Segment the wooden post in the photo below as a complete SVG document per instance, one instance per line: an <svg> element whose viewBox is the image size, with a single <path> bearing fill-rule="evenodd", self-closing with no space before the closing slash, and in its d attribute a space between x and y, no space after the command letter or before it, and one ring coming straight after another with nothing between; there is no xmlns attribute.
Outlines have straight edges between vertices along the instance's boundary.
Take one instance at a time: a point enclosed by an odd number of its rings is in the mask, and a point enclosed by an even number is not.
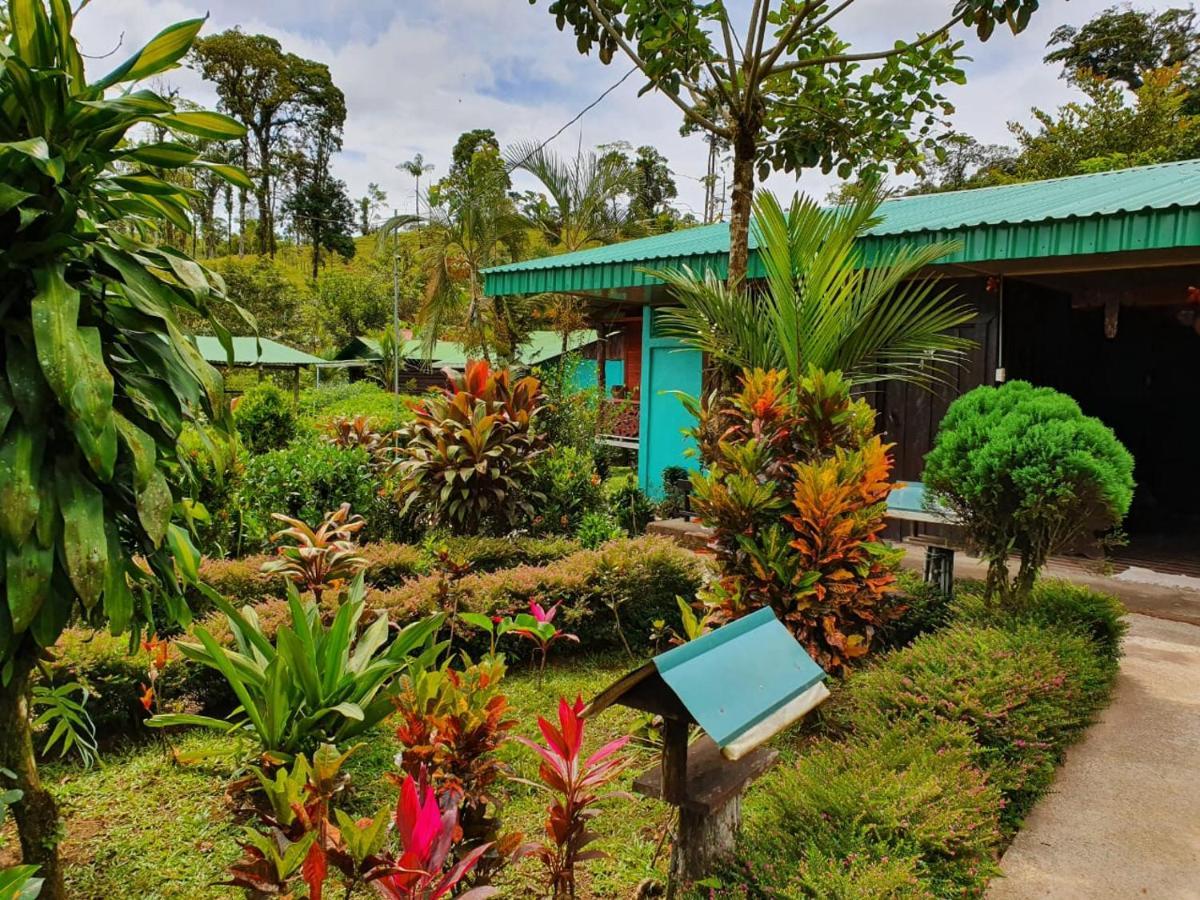
<svg viewBox="0 0 1200 900"><path fill-rule="evenodd" d="M293 368L294 375L293 386L293 399L295 403L298 403L299 398L301 374L301 367L298 365Z"/></svg>
<svg viewBox="0 0 1200 900"><path fill-rule="evenodd" d="M665 718L663 730L662 779L662 799L667 803L678 806L685 802L687 789L688 722L674 718Z"/></svg>

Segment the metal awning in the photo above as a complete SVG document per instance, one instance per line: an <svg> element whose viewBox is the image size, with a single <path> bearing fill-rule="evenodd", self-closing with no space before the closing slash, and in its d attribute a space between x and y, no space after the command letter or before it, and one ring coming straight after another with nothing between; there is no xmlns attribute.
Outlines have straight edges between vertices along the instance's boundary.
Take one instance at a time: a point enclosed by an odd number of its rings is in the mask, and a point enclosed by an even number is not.
<svg viewBox="0 0 1200 900"><path fill-rule="evenodd" d="M1200 248L1200 160L1189 160L1066 178L890 199L880 206L881 221L863 242L866 260L897 248L952 240L960 246L940 264L984 267L988 264ZM728 268L729 224L717 223L607 246L500 266L485 271L485 292L490 296L559 292L619 298L628 289L659 285L642 269L689 267L698 273L711 272L723 278ZM749 274L753 278L765 274L751 232Z"/></svg>

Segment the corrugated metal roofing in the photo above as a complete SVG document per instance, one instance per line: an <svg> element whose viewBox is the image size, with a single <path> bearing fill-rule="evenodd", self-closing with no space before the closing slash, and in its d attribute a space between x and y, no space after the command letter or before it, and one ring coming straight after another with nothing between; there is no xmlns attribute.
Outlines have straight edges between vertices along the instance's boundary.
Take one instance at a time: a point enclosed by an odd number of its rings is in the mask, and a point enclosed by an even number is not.
<svg viewBox="0 0 1200 900"><path fill-rule="evenodd" d="M562 355L562 337L560 333L552 331L536 331L530 334L530 339L521 348L518 359L526 365L533 366ZM568 341L568 353L594 343L597 339L597 333L593 330L580 330L571 334Z"/></svg>
<svg viewBox="0 0 1200 900"><path fill-rule="evenodd" d="M863 250L869 255L886 252L898 243L915 244L946 240L958 241L960 249L943 260L947 263L997 261L1192 246L1200 246L1200 160L1191 160L1043 181L892 199L880 206L881 221L870 233ZM723 276L728 257L728 223L718 223L583 251L500 266L485 272L488 295L550 291L605 291L657 283L638 268L688 265L697 271L712 270ZM750 277L762 275L751 233Z"/></svg>
<svg viewBox="0 0 1200 900"><path fill-rule="evenodd" d="M234 355L233 366L304 366L322 363L322 359L273 340L248 336L232 337ZM229 365L228 357L224 348L216 336L197 336L195 339L197 348L206 361L215 365Z"/></svg>
<svg viewBox="0 0 1200 900"><path fill-rule="evenodd" d="M557 331L534 331L519 353L519 361L531 366L561 355L562 339ZM464 367L469 358L461 344L451 341L438 341L435 345L430 365L434 368L445 366ZM380 342L374 339L360 336L353 339L335 358L342 360L353 358L371 360L382 359L382 348ZM569 340L569 350L576 350L595 342L597 338L596 331L582 330L573 333ZM401 351L403 358L424 363L424 356L420 339L414 339L405 343ZM353 355L347 355L353 349Z"/></svg>

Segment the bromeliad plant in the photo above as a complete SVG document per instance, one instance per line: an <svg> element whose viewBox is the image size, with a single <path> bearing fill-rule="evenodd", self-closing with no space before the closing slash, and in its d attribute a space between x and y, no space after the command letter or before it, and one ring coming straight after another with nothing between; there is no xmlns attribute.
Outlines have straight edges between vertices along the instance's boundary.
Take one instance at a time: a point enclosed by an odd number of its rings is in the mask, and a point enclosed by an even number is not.
<svg viewBox="0 0 1200 900"><path fill-rule="evenodd" d="M282 575L303 589L311 592L318 605L325 590L338 587L342 582L365 570L369 562L359 554L353 536L366 525L360 515L351 515L349 503L343 503L338 510L328 513L316 531L301 520L275 513L271 517L291 526L272 535L272 541L278 542L286 538L295 541L293 545L279 546L276 551L277 558L263 565L262 572Z"/></svg>
<svg viewBox="0 0 1200 900"><path fill-rule="evenodd" d="M769 604L826 671L837 671L869 651L881 626L901 613L901 606L891 590L900 556L879 540L890 489L888 447L873 435L874 413L864 401L851 399L849 383L837 374L813 371L796 384L781 372L756 370L742 375L740 389L726 397L710 396L704 403L689 402L699 422L693 431L708 469L693 476L692 507L704 523L715 529L711 544L721 569L720 578L702 593L716 625Z"/></svg>
<svg viewBox="0 0 1200 900"><path fill-rule="evenodd" d="M25 798L15 812L24 861L38 866L47 899L65 896L56 848L61 830L54 801L39 783L28 709L32 669L70 621L108 624L115 633L149 626L128 582L151 583L166 595L168 615L185 625L189 619L172 556L190 554L185 533L171 522L172 511L184 498L188 462L177 450L185 423L204 419L221 435L232 431L219 374L201 356L183 323L202 322L231 350L229 332L215 317L220 310L238 316L219 277L157 238L168 227L190 232L188 178L202 167L248 190L253 185L239 169L205 161L188 137L217 141L242 139L246 128L225 116L202 110L178 111L172 102L137 84L160 77L186 55L205 20L195 19L169 27L106 74L90 77L73 34L74 7L60 0L14 0L3 4L0 53L0 357L0 550L6 561L0 617L0 765L16 773ZM142 130L164 136L144 144L136 139Z"/></svg>
<svg viewBox="0 0 1200 900"><path fill-rule="evenodd" d="M487 361L472 361L461 376L449 371L450 386L439 394L426 396L412 405L415 419L401 427L395 472L405 509L424 509L432 524L444 525L472 535L487 527L510 527L534 515L535 493L529 488L536 474L532 463L546 450L546 438L537 430L537 419L542 407L541 383L531 375L512 382L509 370L492 370Z"/></svg>
<svg viewBox="0 0 1200 900"><path fill-rule="evenodd" d="M146 723L153 727L192 725L252 735L267 758L282 762L323 742L341 743L369 730L391 713L400 674L429 667L445 647L434 640L445 616L438 614L409 625L391 639L387 617L381 615L359 634L358 625L364 611L362 574L355 578L328 627L323 623L315 602L302 602L293 584L288 582L288 604L292 623L280 626L273 642L264 635L252 606L238 610L216 594L211 599L227 617L235 647L223 647L205 627L195 627L194 634L200 643L177 642L177 648L185 657L218 670L229 682L240 704L231 721L199 715L179 714L156 715Z"/></svg>
<svg viewBox="0 0 1200 900"><path fill-rule="evenodd" d="M604 791L628 765L628 760L616 755L629 741L628 735L610 742L585 759L581 759L584 739L583 701L578 697L573 705L560 697L558 709L558 727L544 718L538 717L538 724L546 743L544 747L525 737L516 738L537 753L541 760L539 767L540 783L517 779L553 796L545 825L546 840L527 844L521 851L538 859L544 867L549 891L556 900L575 897L577 866L583 862L604 857L603 852L587 849L597 838L588 825L598 814L597 805L607 799L630 796L625 792Z"/></svg>

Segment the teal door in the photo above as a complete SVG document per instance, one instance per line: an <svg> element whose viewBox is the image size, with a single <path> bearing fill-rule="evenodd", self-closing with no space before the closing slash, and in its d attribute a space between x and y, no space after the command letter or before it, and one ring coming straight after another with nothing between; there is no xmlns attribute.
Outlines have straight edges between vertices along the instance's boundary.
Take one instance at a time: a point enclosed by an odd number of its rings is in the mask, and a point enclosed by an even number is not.
<svg viewBox="0 0 1200 900"><path fill-rule="evenodd" d="M662 470L670 465L693 469L698 468L698 460L684 454L695 443L682 432L694 424L694 419L687 411L678 397L669 392L677 391L696 397L701 392L702 358L698 351L687 348L675 339L657 335L654 310L646 308L643 318L643 330L639 454L639 485L650 497L659 498L663 497Z"/></svg>

